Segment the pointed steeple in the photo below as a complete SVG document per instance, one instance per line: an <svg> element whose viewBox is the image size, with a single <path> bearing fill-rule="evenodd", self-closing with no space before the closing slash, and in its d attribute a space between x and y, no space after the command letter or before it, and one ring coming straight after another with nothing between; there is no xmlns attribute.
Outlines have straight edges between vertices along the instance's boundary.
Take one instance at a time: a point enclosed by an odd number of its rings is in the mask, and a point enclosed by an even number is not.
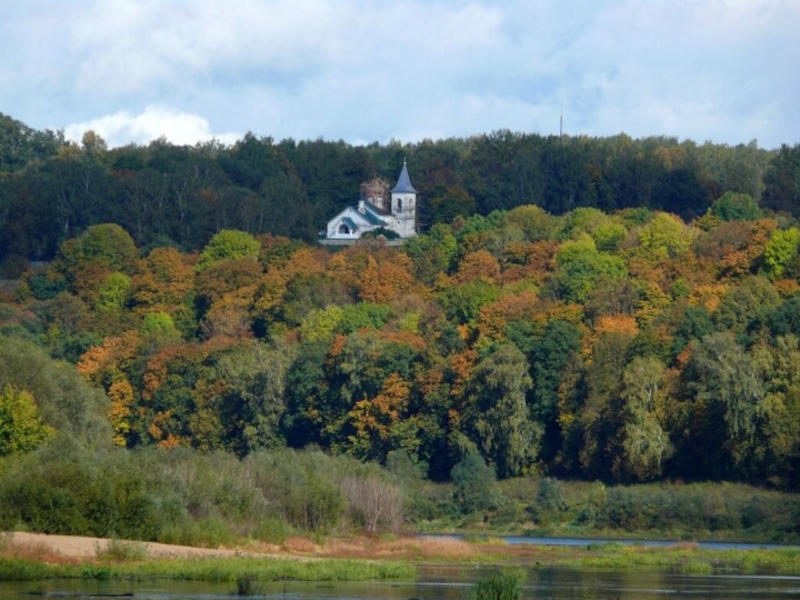
<svg viewBox="0 0 800 600"><path fill-rule="evenodd" d="M405 158L404 160L403 167L395 187L391 191L392 194L399 193L411 193L416 194L417 192L413 187L409 176Z"/></svg>

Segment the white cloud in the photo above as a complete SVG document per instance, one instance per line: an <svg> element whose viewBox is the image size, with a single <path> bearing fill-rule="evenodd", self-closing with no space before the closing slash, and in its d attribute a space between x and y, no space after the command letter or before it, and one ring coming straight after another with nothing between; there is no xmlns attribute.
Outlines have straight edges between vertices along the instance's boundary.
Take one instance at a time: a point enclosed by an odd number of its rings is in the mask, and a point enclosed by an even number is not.
<svg viewBox="0 0 800 600"><path fill-rule="evenodd" d="M110 148L131 143L145 143L163 137L175 145L190 145L215 139L230 145L242 136L240 134L230 133L213 134L207 120L197 115L172 110L163 107L149 106L142 114L134 115L126 111L122 111L85 122L69 124L64 131L66 138L80 143L85 132L91 130L101 136Z"/></svg>
<svg viewBox="0 0 800 600"><path fill-rule="evenodd" d="M663 135L730 143L746 142L755 137L766 146L800 142L800 123L796 118L796 99L800 94L800 3L795 0L536 0L387 1L383 0L238 0L234 3L217 0L127 0L121 3L104 0L33 0L10 4L0 25L0 110L37 128L101 122L114 131L116 142L141 141L164 127L178 135L212 135L211 128L299 139L322 137L349 140L412 140L422 136L461 136L503 128L553 133L562 103L568 132L608 136L623 130L634 136ZM139 114L142 106L168 107ZM177 115L187 115L188 123L179 127Z"/></svg>

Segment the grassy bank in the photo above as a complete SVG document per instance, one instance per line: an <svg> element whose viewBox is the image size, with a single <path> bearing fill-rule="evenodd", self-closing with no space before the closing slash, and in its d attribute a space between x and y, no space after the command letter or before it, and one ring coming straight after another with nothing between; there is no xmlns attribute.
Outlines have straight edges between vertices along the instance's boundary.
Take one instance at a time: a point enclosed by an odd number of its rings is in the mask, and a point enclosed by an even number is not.
<svg viewBox="0 0 800 600"><path fill-rule="evenodd" d="M227 582L312 581L414 580L421 565L500 565L528 568L557 568L600 571L652 570L691 573L800 574L800 549L707 550L688 543L666 548L658 548L610 543L566 547L514 545L492 538L476 541L405 538L384 541L373 539L331 541L320 547L314 556L277 558L270 556L240 556L225 558L156 558L139 551L127 551L124 542L116 552L99 552L96 558L80 560L44 553L38 556L7 551L0 557L0 581L31 581L53 579L136 580L171 580Z"/></svg>
<svg viewBox="0 0 800 600"><path fill-rule="evenodd" d="M657 483L626 486L525 476L501 481L476 477L458 482L431 483L411 466L362 464L347 456L329 456L317 451L274 450L255 453L242 460L225 453L202 453L183 448L166 451L161 449L90 451L69 438L59 438L31 455L0 458L0 529L126 539L215 548L244 546L249 542L279 545L292 536L344 536L358 533L445 532L624 539L657 538L690 541L704 540L800 543L800 495L733 483Z"/></svg>
<svg viewBox="0 0 800 600"><path fill-rule="evenodd" d="M560 566L579 569L620 571L636 569L663 569L689 573L734 572L743 573L800 573L800 550L702 550L692 547L679 547L672 549L664 549L642 548L610 544L596 547L589 546L584 554L571 557L559 562Z"/></svg>
<svg viewBox="0 0 800 600"><path fill-rule="evenodd" d="M53 564L32 559L8 557L0 557L0 580L13 581L56 579L124 579L145 580L160 579L219 582L233 582L246 578L261 581L330 581L405 580L415 579L416 569L413 564L393 561L339 560L332 559L307 561L294 559L273 559L244 557L230 558L176 559L149 559L133 562L90 561L76 564Z"/></svg>

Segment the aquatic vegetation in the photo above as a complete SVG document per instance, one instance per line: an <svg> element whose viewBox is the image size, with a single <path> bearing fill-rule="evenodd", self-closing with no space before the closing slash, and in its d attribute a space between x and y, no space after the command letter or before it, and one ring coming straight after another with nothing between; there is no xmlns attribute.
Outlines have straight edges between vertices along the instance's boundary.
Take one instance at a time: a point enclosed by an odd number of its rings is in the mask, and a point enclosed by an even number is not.
<svg viewBox="0 0 800 600"><path fill-rule="evenodd" d="M479 579L475 586L470 592L470 597L474 600L518 600L521 596L521 584L522 578L521 573L514 571L506 571L493 573Z"/></svg>

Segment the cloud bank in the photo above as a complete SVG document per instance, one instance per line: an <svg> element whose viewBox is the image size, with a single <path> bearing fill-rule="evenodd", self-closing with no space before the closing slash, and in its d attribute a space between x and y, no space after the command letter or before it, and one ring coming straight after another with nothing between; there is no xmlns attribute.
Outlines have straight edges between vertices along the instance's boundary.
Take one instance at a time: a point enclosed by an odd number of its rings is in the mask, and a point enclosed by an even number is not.
<svg viewBox="0 0 800 600"><path fill-rule="evenodd" d="M82 128L95 128L112 146L164 136L178 144L217 138L226 142L248 131L277 138L382 141L465 136L504 128L548 134L557 132L561 112L567 133L600 136L625 132L633 136L664 135L734 144L757 140L766 148L800 141L800 120L796 119L796 99L800 94L800 3L790 0L575 0L443 1L323 0L294 1L130 0L125 2L35 0L5 4L6 17L0 23L0 110L35 127L63 128L68 135L80 137Z"/></svg>

